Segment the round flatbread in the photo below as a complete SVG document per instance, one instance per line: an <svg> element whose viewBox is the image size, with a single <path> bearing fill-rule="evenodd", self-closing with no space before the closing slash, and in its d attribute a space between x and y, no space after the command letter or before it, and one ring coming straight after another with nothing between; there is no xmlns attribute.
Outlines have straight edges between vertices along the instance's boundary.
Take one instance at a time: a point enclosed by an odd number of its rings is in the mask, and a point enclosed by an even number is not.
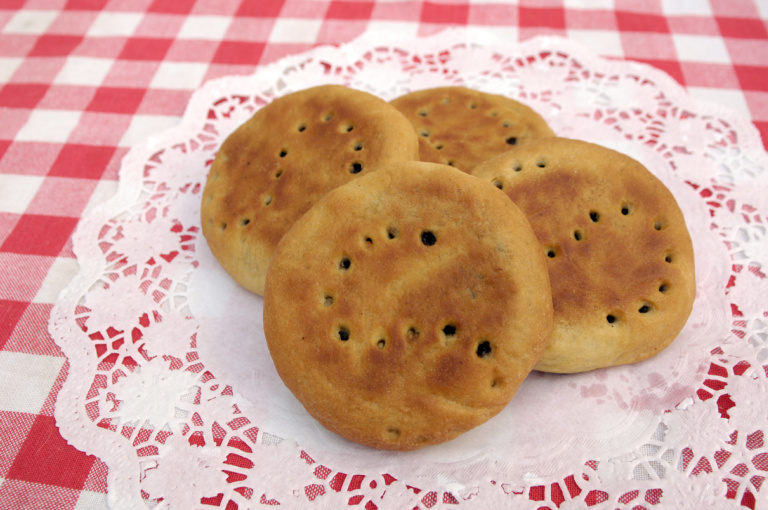
<svg viewBox="0 0 768 510"><path fill-rule="evenodd" d="M280 377L311 415L328 429L355 442L381 449L408 450L447 441L491 418L505 407L538 359L551 328L552 306L545 258L524 215L497 188L450 167L433 163L411 162L384 168L331 191L300 219L279 243L269 268L264 303L264 329L269 349Z"/></svg>
<svg viewBox="0 0 768 510"><path fill-rule="evenodd" d="M201 216L203 233L213 254L235 281L252 292L263 294L265 275L271 255L278 242L298 218L329 190L367 173L383 164L418 159L418 141L410 123L390 104L368 93L336 85L328 85L311 88L283 96L264 106L225 140L212 165L203 194Z"/></svg>
<svg viewBox="0 0 768 510"><path fill-rule="evenodd" d="M527 215L546 255L552 287L555 318L553 333L536 370L569 373L641 361L658 353L672 342L684 326L691 311L695 293L694 257L691 239L682 213L673 195L660 180L634 159L605 147L581 141L560 138L537 141L483 163L473 170L472 174L501 188Z"/></svg>
<svg viewBox="0 0 768 510"><path fill-rule="evenodd" d="M541 116L528 106L504 96L486 93L462 87L444 87L415 91L390 101L413 125L419 137L420 159L424 161L448 164L467 172L483 161L519 145L525 144L528 140L554 136L553 132Z"/></svg>

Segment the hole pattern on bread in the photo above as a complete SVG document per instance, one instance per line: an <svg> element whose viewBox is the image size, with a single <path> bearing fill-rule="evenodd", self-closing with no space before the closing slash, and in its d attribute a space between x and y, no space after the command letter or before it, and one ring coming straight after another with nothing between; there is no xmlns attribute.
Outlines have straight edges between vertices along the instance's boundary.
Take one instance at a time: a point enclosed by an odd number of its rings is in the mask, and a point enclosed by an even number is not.
<svg viewBox="0 0 768 510"><path fill-rule="evenodd" d="M575 372L647 359L674 340L690 313L695 293L693 250L684 219L673 197L660 181L637 161L609 149L581 141L554 138L534 141L479 165L471 173L493 184L503 182L503 190L529 217L548 261L555 309L555 330L537 369L556 372ZM581 342L590 346L590 355L579 352Z"/></svg>
<svg viewBox="0 0 768 510"><path fill-rule="evenodd" d="M391 102L409 119L420 136L420 160L448 164L467 172L481 161L510 149L529 139L553 136L553 132L536 112L523 104L506 97L458 87L447 87L417 91L397 98Z"/></svg>
<svg viewBox="0 0 768 510"><path fill-rule="evenodd" d="M410 161L418 157L418 138L411 125L392 105L371 94L336 85L328 85L303 90L277 98L257 110L252 117L229 136L221 146L213 163L203 196L201 214L203 233L214 255L231 276L245 288L259 294L263 293L264 280L273 250L286 231L318 200L329 190L365 174L383 164ZM224 223L238 226L243 218L249 218L248 229L223 227Z"/></svg>
<svg viewBox="0 0 768 510"><path fill-rule="evenodd" d="M416 162L380 169L329 193L294 226L280 243L270 266L264 302L264 331L276 368L285 382L311 414L330 429L353 440L388 449L411 449L447 440L489 418L505 406L543 348L551 319L551 305L544 258L526 220L495 188L462 172L439 165Z"/></svg>

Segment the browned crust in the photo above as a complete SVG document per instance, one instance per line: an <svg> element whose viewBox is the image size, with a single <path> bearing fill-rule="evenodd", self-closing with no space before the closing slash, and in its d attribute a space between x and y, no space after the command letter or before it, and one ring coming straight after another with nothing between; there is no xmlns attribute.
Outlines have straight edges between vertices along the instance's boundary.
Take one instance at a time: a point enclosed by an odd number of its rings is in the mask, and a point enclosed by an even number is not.
<svg viewBox="0 0 768 510"><path fill-rule="evenodd" d="M555 136L553 132L541 116L531 108L519 102L500 95L486 93L462 87L444 87L415 91L390 101L413 125L419 135L421 160L451 165L467 172L483 161L533 139Z"/></svg>
<svg viewBox="0 0 768 510"><path fill-rule="evenodd" d="M268 262L277 243L297 219L330 189L367 173L382 164L418 159L417 139L410 124L394 107L370 94L334 84L304 90L283 96L263 107L226 139L212 164L203 195L201 217L203 233L214 255L237 282L252 292L262 295Z"/></svg>
<svg viewBox="0 0 768 510"><path fill-rule="evenodd" d="M497 188L447 166L413 161L385 168L333 190L317 203L279 243L268 271L264 304L264 330L272 358L283 381L314 417L330 430L359 443L381 449L408 450L449 440L491 418L507 404L538 359L551 327L551 300L545 261L532 230L520 211ZM478 357L478 344L488 340L492 354ZM425 246L421 235L427 231L434 233L435 244ZM349 333L349 340L342 341L338 333L343 326ZM343 259L349 259L349 268L343 269Z"/></svg>
<svg viewBox="0 0 768 510"><path fill-rule="evenodd" d="M594 144L561 138L537 141L488 161L473 169L473 175L496 184L526 213L545 252L553 256L547 258L554 304L555 324L551 339L536 369L554 372L575 372L640 361L653 356L672 342L682 329L691 311L695 293L694 257L692 243L681 211L671 192L640 163L622 154Z"/></svg>

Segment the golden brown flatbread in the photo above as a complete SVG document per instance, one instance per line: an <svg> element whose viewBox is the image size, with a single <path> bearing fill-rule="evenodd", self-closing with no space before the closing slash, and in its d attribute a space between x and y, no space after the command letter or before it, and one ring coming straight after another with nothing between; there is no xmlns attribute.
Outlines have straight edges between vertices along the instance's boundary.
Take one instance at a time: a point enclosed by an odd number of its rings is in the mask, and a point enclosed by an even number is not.
<svg viewBox="0 0 768 510"><path fill-rule="evenodd" d="M577 140L553 139L536 141L483 163L474 169L472 174L501 188L527 215L547 257L553 297L555 323L552 335L536 370L569 373L641 361L655 355L672 342L684 326L691 311L695 293L694 257L691 239L681 211L672 193L645 167L630 157L601 146Z"/></svg>
<svg viewBox="0 0 768 510"><path fill-rule="evenodd" d="M420 160L448 164L467 172L483 161L533 139L555 136L553 132L541 116L531 108L519 102L500 95L486 93L462 87L443 87L416 91L394 99L390 102L407 117L419 134Z"/></svg>
<svg viewBox="0 0 768 510"><path fill-rule="evenodd" d="M382 164L418 159L418 140L409 122L390 104L368 93L336 85L328 85L311 88L283 96L264 106L225 140L212 165L203 194L201 216L203 233L214 255L231 276L243 287L258 294L263 294L265 275L272 252L280 239L296 220L329 190L369 172Z"/></svg>
<svg viewBox="0 0 768 510"><path fill-rule="evenodd" d="M312 416L330 430L359 443L380 449L408 450L447 441L491 418L506 406L539 357L551 329L552 306L545 258L525 217L504 194L491 185L445 165L411 161L385 167L330 191L292 227L279 243L268 271L264 301L264 329L269 349L280 377Z"/></svg>

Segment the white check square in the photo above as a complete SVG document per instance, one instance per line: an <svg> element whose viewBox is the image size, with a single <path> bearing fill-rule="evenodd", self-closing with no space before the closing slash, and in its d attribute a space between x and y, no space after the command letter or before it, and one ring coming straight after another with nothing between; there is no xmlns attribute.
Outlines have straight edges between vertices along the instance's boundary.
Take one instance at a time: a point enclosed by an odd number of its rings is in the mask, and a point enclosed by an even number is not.
<svg viewBox="0 0 768 510"><path fill-rule="evenodd" d="M57 11L35 10L25 10L18 10L15 14L2 29L2 33L9 34L41 34L45 33L59 13Z"/></svg>
<svg viewBox="0 0 768 510"><path fill-rule="evenodd" d="M712 103L719 104L733 110L746 118L751 118L751 111L744 95L741 90L730 90L688 86L686 88L691 97L707 102Z"/></svg>
<svg viewBox="0 0 768 510"><path fill-rule="evenodd" d="M721 37L673 34L672 36L674 45L678 56L680 60L694 62L701 62L721 64L730 64L731 61L728 50Z"/></svg>
<svg viewBox="0 0 768 510"><path fill-rule="evenodd" d="M120 141L119 146L126 147L130 147L146 140L153 135L157 135L170 128L177 126L180 121L180 117L155 115L145 115L137 114L132 117L130 124Z"/></svg>
<svg viewBox="0 0 768 510"><path fill-rule="evenodd" d="M22 63L23 59L21 58L0 58L0 84L7 83Z"/></svg>
<svg viewBox="0 0 768 510"><path fill-rule="evenodd" d="M623 58L624 54L620 34L614 31L568 29L567 32L569 38L586 46L595 52L603 56L618 57Z"/></svg>
<svg viewBox="0 0 768 510"><path fill-rule="evenodd" d="M104 80L112 66L114 60L108 59L85 57L74 57L70 56L66 61L59 72L53 80L54 84L76 85L97 86L102 85Z"/></svg>
<svg viewBox="0 0 768 510"><path fill-rule="evenodd" d="M223 39L232 21L232 18L223 16L200 16L190 15L185 20L177 36L180 39L215 40L219 40Z"/></svg>
<svg viewBox="0 0 768 510"><path fill-rule="evenodd" d="M615 4L614 0L563 0L563 7L570 9L591 10L615 10Z"/></svg>
<svg viewBox="0 0 768 510"><path fill-rule="evenodd" d="M11 174L0 174L0 212L6 213L23 214L38 191L43 181L43 177Z"/></svg>
<svg viewBox="0 0 768 510"><path fill-rule="evenodd" d="M83 490L79 494L78 499L74 510L109 510L107 494Z"/></svg>
<svg viewBox="0 0 768 510"><path fill-rule="evenodd" d="M16 136L16 141L29 141L53 143L61 143L66 142L69 136L77 125L83 112L75 111L37 109L32 112L26 123L19 131Z"/></svg>
<svg viewBox="0 0 768 510"><path fill-rule="evenodd" d="M35 414L41 410L53 386L64 363L65 358L4 351L0 351L0 409L6 411L21 412Z"/></svg>
<svg viewBox="0 0 768 510"><path fill-rule="evenodd" d="M302 19L282 18L276 20L269 38L269 41L273 43L315 43L323 21L319 19Z"/></svg>
<svg viewBox="0 0 768 510"><path fill-rule="evenodd" d="M415 22L380 20L373 20L368 23L368 30L373 31L390 32L396 34L400 34L405 37L417 37L419 24Z"/></svg>
<svg viewBox="0 0 768 510"><path fill-rule="evenodd" d="M200 63L172 62L162 62L154 76L150 86L152 88L159 89L194 90L200 86L208 69L208 65Z"/></svg>
<svg viewBox="0 0 768 510"><path fill-rule="evenodd" d="M81 215L82 218L89 216L95 208L103 204L116 195L118 187L118 182L114 180L102 179L97 184L93 191L89 200Z"/></svg>
<svg viewBox="0 0 768 510"><path fill-rule="evenodd" d="M60 292L66 287L78 271L78 265L76 259L62 257L55 259L46 276L40 288L32 301L33 303L54 304L56 301Z"/></svg>
<svg viewBox="0 0 768 510"><path fill-rule="evenodd" d="M704 16L711 17L713 13L709 2L701 0L661 0L661 10L663 14L672 16L689 15Z"/></svg>
<svg viewBox="0 0 768 510"><path fill-rule="evenodd" d="M100 37L129 36L133 34L140 23L142 18L142 14L121 12L101 12L96 18L87 31L86 35L90 37Z"/></svg>

